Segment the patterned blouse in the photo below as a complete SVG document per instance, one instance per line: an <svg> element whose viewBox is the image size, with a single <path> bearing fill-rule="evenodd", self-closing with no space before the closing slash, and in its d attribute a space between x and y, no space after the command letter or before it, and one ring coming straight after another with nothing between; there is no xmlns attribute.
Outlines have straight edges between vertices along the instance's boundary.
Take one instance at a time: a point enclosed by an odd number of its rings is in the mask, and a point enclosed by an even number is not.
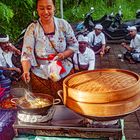
<svg viewBox="0 0 140 140"><path fill-rule="evenodd" d="M45 35L45 34L41 25L39 22L40 20L35 23L31 23L28 27L24 36L23 48L22 50L21 61L26 60L30 60L31 64L31 69L34 74L42 78L46 79L46 78L40 65L46 65L48 64L48 60L46 60L50 54L56 54L56 50L58 52L62 52L66 50L66 49L70 49L74 51L75 52L77 52L78 48L78 42L71 27L69 23L63 19L61 19L54 17L55 30L54 34ZM62 63L66 71L65 73L61 74L61 76L62 78L66 76L71 70L73 66L71 59L72 58L67 58L62 61ZM43 59L44 57L45 59L45 60ZM67 60L69 59L70 61Z"/></svg>

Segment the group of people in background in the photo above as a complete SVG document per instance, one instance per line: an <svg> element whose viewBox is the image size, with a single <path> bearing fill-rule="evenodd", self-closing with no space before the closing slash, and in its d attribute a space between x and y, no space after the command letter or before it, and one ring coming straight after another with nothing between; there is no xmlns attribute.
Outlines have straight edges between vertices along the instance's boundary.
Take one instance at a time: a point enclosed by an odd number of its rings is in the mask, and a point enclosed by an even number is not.
<svg viewBox="0 0 140 140"><path fill-rule="evenodd" d="M13 55L17 55L15 56L21 55L21 54L20 50L19 50L13 45L9 42L9 36L7 35L0 34L0 71L1 69L3 71L3 75L6 77L11 77L9 78L13 81L15 81L13 80L18 81L18 79L21 73L21 69L17 67L13 64L12 59Z"/></svg>
<svg viewBox="0 0 140 140"><path fill-rule="evenodd" d="M101 24L97 24L93 30L87 36L79 35L78 38L75 37L74 32L70 25L66 20L58 18L54 16L55 10L55 0L37 0L36 6L39 19L35 22L31 23L28 27L25 33L24 38L22 52L16 49L14 46L10 45L8 36L0 36L0 69L4 70L15 71L21 74L21 70L13 65L10 59L12 54L15 53L19 55L21 54L22 74L23 80L24 78L25 83L31 83L32 88L33 92L49 93L56 97L56 92L62 88L63 84L63 80L69 75L74 73L74 71L77 72L85 70L95 70L95 55L98 54L103 55L111 49L106 47L106 43L105 36L102 32L103 28ZM136 28L130 26L129 31L132 39L129 47L126 43L122 43L122 46L128 49L129 56L131 60L139 60L140 52L140 35L137 35ZM61 77L59 81L55 82L46 77L45 73L43 68L47 69L49 64L54 58L59 62L63 69L60 73L60 77Z"/></svg>
<svg viewBox="0 0 140 140"><path fill-rule="evenodd" d="M130 46L128 43L124 42L121 44L123 48L124 47L127 51L124 55L124 58L128 60L131 64L136 64L134 63L140 62L140 34L137 33L137 28L134 26L130 26L132 27L128 27L129 35L130 35L132 39L131 38Z"/></svg>

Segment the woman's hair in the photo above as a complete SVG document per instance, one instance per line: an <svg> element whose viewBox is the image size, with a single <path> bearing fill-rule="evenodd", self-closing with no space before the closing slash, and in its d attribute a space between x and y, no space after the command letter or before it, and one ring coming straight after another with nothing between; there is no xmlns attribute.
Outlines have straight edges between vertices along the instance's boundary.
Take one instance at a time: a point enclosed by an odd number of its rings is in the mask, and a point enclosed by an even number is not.
<svg viewBox="0 0 140 140"><path fill-rule="evenodd" d="M52 0L52 1L55 7L55 5L56 1L54 0ZM39 0L36 0L36 7L37 9L37 5Z"/></svg>

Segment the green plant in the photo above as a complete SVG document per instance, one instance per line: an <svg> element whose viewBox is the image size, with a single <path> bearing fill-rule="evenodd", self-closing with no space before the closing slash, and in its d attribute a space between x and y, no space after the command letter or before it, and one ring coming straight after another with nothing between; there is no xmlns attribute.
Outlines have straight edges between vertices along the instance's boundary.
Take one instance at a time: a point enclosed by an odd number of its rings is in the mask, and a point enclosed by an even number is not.
<svg viewBox="0 0 140 140"><path fill-rule="evenodd" d="M0 33L7 33L8 34L9 33L9 29L7 29L8 23L9 25L12 18L13 18L14 14L12 9L9 9L11 8L6 5L0 2L0 22L1 20L0 25Z"/></svg>
<svg viewBox="0 0 140 140"><path fill-rule="evenodd" d="M93 19L98 19L104 15L104 13L109 14L113 12L114 14L118 12L119 6L123 7L122 8L123 16L123 20L127 20L134 19L135 17L135 13L137 9L138 9L140 4L139 0L130 0L132 1L124 0L116 0L110 1L112 5L111 7L109 4L109 0L94 0L96 1L90 0L84 0L80 5L78 8L76 5L72 5L68 6L71 8L64 9L64 15L65 19L69 20L71 22L76 22L80 20L83 20L83 15L89 11L90 9L90 7L94 7L95 11L92 16L93 16ZM67 1L68 3L68 0Z"/></svg>
<svg viewBox="0 0 140 140"><path fill-rule="evenodd" d="M65 19L71 23L79 22L80 21L84 19L84 15L89 11L91 7L94 7L95 11L92 16L95 20L100 18L101 17L106 13L107 14L111 14L109 13L114 12L114 14L119 11L118 10L120 5L121 5L123 14L123 20L127 20L134 19L136 10L139 8L140 2L139 0L90 0L63 0L64 18ZM35 0L1 0L0 3L0 32L3 33L9 34L12 40L15 42L17 37L18 37L23 29L27 27L28 24L32 22L32 20L36 19L37 17L34 11L36 11L35 6ZM60 0L56 0L56 16L60 18ZM79 5L78 6L79 1L81 1Z"/></svg>
<svg viewBox="0 0 140 140"><path fill-rule="evenodd" d="M10 0L12 1L6 0L1 0L1 5L0 9L2 9L2 13L0 10L0 12L2 19L0 25L1 25L0 32L3 32L9 34L12 39L15 40L22 30L31 22L33 18L33 14L34 2L33 0Z"/></svg>

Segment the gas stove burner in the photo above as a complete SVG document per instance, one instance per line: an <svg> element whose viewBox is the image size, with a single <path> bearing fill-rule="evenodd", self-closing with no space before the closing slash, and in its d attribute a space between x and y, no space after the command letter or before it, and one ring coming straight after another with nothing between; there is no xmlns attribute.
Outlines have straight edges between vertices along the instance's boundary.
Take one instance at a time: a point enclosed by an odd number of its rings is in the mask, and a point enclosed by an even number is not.
<svg viewBox="0 0 140 140"><path fill-rule="evenodd" d="M112 127L116 125L117 125L119 120L115 119L117 120L105 121L96 121L91 119L85 118L79 123L83 124L83 126L90 127L105 127L112 126Z"/></svg>
<svg viewBox="0 0 140 140"><path fill-rule="evenodd" d="M99 124L104 125L113 125L117 124L119 120L117 118L116 120L106 121L95 121L94 120L93 125Z"/></svg>
<svg viewBox="0 0 140 140"><path fill-rule="evenodd" d="M19 121L27 123L39 123L46 122L52 119L53 115L55 111L55 107L53 106L49 109L48 109L45 115L43 114L44 115L39 114L35 115L37 114L29 114L25 112L20 111L17 113L17 117L19 120Z"/></svg>

